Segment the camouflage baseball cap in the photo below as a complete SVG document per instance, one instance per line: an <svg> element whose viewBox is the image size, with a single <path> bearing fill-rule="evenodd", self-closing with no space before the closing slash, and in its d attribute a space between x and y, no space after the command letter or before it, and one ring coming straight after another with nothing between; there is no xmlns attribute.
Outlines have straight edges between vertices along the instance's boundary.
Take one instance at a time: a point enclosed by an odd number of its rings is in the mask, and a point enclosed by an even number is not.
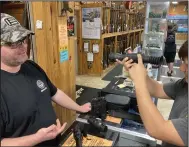
<svg viewBox="0 0 189 147"><path fill-rule="evenodd" d="M28 30L21 26L21 25L14 17L4 13L1 13L1 40L4 41L12 43L18 41L22 39L30 34L35 34L32 31Z"/></svg>

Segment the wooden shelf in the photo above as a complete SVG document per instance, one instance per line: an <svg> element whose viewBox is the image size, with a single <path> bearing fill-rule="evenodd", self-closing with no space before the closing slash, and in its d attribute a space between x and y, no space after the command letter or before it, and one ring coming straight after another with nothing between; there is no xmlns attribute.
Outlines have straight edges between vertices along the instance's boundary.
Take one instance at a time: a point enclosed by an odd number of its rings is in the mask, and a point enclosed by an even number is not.
<svg viewBox="0 0 189 147"><path fill-rule="evenodd" d="M103 2L99 7L101 7L102 13L101 18L103 26L107 25L108 23L108 26L113 23L116 27L118 23L123 26L124 26L126 23L129 30L124 29L121 27L122 32L112 32L108 30L107 29L103 30L104 34L100 34L100 39L83 39L82 36L82 30L79 30L79 37L82 39L79 39L79 47L80 52L78 52L79 56L79 74L96 75L101 75L112 67L114 65L110 65L107 60L107 54L108 56L110 50L110 52L123 52L124 48L128 48L130 46L133 50L136 46L136 44L140 44L141 42L141 33L142 33L144 29L141 25L144 25L145 21L144 17L138 17L138 15L136 15L141 13L142 12L138 12L138 8L134 9L134 11L129 10L131 9L120 8L116 7L120 5L118 1L115 6L115 8L110 7L106 7ZM86 42L90 42L88 44L88 48L90 52L93 52L93 44L98 44L99 46L99 51L98 53L94 53L94 61L90 63L87 62L87 53L83 50L85 41ZM96 7L95 3L93 4L87 4L81 5L81 8L92 8ZM79 19L79 26L82 26L82 9L81 9L78 17ZM88 65L90 64L92 65L89 69ZM108 68L104 70L103 71L104 68ZM114 30L117 30L117 26L116 29Z"/></svg>
<svg viewBox="0 0 189 147"><path fill-rule="evenodd" d="M136 29L138 30L133 30L121 32L109 33L103 34L102 37L103 39L106 38L117 36L123 35L131 33L143 31L145 29Z"/></svg>
<svg viewBox="0 0 189 147"><path fill-rule="evenodd" d="M146 18L146 20L162 20L166 21L168 19L164 18Z"/></svg>
<svg viewBox="0 0 189 147"><path fill-rule="evenodd" d="M128 12L128 14L133 15L138 14L138 12Z"/></svg>

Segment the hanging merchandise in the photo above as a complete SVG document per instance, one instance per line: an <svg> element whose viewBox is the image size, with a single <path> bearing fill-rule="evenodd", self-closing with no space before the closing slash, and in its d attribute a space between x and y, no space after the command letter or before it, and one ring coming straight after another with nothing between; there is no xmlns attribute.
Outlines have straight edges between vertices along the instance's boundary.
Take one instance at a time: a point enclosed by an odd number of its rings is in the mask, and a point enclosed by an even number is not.
<svg viewBox="0 0 189 147"><path fill-rule="evenodd" d="M68 36L74 36L75 35L74 26L75 28L74 21L74 16L69 16L67 20L67 26L68 32Z"/></svg>

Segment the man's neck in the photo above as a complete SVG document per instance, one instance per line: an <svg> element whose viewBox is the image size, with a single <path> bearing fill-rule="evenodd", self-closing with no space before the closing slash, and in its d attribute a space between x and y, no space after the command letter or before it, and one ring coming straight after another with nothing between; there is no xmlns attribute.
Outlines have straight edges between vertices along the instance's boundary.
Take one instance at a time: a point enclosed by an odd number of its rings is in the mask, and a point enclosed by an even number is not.
<svg viewBox="0 0 189 147"><path fill-rule="evenodd" d="M9 66L1 62L1 70L8 71L6 72L13 73L17 73L20 69L21 65L17 66L13 67L15 66Z"/></svg>

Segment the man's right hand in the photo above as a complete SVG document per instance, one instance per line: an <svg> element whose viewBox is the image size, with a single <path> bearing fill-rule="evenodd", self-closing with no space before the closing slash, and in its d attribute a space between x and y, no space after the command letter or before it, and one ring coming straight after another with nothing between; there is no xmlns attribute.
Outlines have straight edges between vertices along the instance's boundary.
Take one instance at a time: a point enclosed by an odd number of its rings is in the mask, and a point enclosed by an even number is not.
<svg viewBox="0 0 189 147"><path fill-rule="evenodd" d="M61 133L62 133L65 128L67 123L65 123L61 126L59 119L56 120L57 125L52 124L54 125L52 125L47 128L41 128L41 129L37 131L36 136L40 138L39 139L41 140L41 142L54 139L55 138Z"/></svg>

